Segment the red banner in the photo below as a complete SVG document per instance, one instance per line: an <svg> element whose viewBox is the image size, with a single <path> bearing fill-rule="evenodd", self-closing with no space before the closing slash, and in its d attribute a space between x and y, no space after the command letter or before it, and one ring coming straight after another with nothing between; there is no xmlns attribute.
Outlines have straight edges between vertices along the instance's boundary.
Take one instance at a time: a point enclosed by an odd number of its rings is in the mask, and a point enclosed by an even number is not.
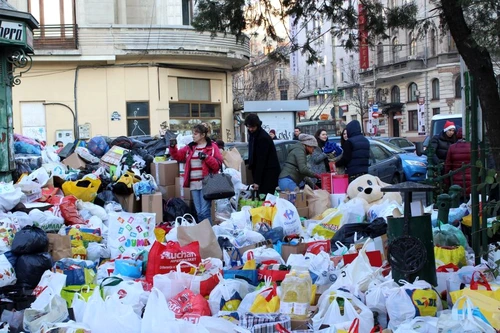
<svg viewBox="0 0 500 333"><path fill-rule="evenodd" d="M358 23L359 39L359 43L360 69L367 69L369 66L369 50L367 41L368 37L368 32L365 28L366 22L366 18L364 9L362 4L358 4Z"/></svg>

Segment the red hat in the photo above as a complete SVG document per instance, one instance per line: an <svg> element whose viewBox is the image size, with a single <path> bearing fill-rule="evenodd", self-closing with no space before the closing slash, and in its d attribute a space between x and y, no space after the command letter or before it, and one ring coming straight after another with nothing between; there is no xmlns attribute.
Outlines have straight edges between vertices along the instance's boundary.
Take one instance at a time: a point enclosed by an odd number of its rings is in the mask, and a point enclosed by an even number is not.
<svg viewBox="0 0 500 333"><path fill-rule="evenodd" d="M444 127L443 131L445 132L452 129L456 129L455 124L451 121L447 120L444 126Z"/></svg>
<svg viewBox="0 0 500 333"><path fill-rule="evenodd" d="M276 135L276 133L274 129L271 129L269 132L270 133L274 133L272 134Z"/></svg>

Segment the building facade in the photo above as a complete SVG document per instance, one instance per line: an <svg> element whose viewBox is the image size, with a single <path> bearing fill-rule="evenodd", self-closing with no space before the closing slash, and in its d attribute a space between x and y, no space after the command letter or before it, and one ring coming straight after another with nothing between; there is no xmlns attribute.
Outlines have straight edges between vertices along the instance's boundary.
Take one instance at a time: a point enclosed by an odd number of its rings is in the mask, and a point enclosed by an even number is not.
<svg viewBox="0 0 500 333"><path fill-rule="evenodd" d="M232 73L249 63L249 38L237 41L232 35L211 37L209 33L198 33L190 26L194 3L190 0L103 0L95 1L55 0L50 2L41 0L14 0L9 2L18 9L30 12L40 23L40 30L34 33L35 51L32 69L21 77L23 84L15 88L13 94L14 122L16 132L46 140L50 144L57 140L69 141L73 136L73 124L77 122L80 138L86 139L97 135L118 136L155 135L159 133L161 124L181 133L189 133L192 125L202 121L210 124L213 136L230 142L234 138L232 83Z"/></svg>
<svg viewBox="0 0 500 333"><path fill-rule="evenodd" d="M298 52L292 56L298 59L295 69L291 59L291 72L298 77L304 77L304 89L299 97L309 99L311 106L306 118L315 117L322 113L329 113L332 120L336 121L339 132L350 120L356 119L362 122L366 134L377 135L406 137L414 141L421 141L427 136L431 118L434 114L455 113L462 113L462 85L460 75L460 61L458 52L450 34L442 34L439 25L438 18L433 18L428 30L419 36L416 32L402 29L389 31L390 40L379 41L376 46L367 50L368 56L363 65L360 61L359 53L346 52L340 45L339 39L332 39L331 34L325 34L313 44L323 59L321 63L307 65L303 55ZM302 44L308 31L316 31L317 35L330 28L329 23L312 20L306 24L296 27L298 43ZM435 7L431 0L417 0L420 9L419 18L426 19ZM379 111L377 119L369 118L369 106L373 104L377 105ZM331 87L338 93L336 98L328 94ZM397 1L389 0L385 4L392 7Z"/></svg>

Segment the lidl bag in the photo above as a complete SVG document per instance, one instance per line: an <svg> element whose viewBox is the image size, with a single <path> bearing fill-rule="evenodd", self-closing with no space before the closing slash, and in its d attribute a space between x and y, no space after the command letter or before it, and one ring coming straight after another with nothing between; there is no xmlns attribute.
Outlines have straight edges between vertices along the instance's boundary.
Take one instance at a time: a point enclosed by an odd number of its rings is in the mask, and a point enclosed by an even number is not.
<svg viewBox="0 0 500 333"><path fill-rule="evenodd" d="M446 265L451 263L460 267L467 265L466 259L466 255L465 250L463 246L434 246L435 260Z"/></svg>
<svg viewBox="0 0 500 333"><path fill-rule="evenodd" d="M260 291L256 296L255 300L250 308L249 312L254 313L274 313L279 312L280 306L280 301L279 297L277 293L277 288L276 283L273 283L272 287L266 288Z"/></svg>
<svg viewBox="0 0 500 333"><path fill-rule="evenodd" d="M160 243L155 241L149 253L146 274L146 279L149 283L153 281L153 277L157 274L164 274L176 269L176 267L180 262L185 261L197 266L201 262L201 258L198 241L194 242L182 247L178 242L167 242L166 244ZM181 271L189 272L190 268L186 268Z"/></svg>
<svg viewBox="0 0 500 333"><path fill-rule="evenodd" d="M65 181L62 186L63 191L65 196L72 195L83 201L93 202L96 196L98 191L101 184L101 180L97 178L89 177L86 176L80 180L74 181Z"/></svg>
<svg viewBox="0 0 500 333"><path fill-rule="evenodd" d="M154 231L156 218L154 213L140 213L112 212L108 214L108 247L110 250L112 260L128 250L134 250L139 252L143 250L149 250L155 241L155 236Z"/></svg>

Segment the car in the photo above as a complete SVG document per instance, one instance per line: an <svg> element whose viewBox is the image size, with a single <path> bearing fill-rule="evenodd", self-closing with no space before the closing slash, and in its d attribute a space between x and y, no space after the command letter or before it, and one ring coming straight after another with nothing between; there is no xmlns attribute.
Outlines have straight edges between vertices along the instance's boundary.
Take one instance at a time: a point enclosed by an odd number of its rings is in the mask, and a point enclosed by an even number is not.
<svg viewBox="0 0 500 333"><path fill-rule="evenodd" d="M416 147L414 143L405 138L401 137L376 137L376 139L387 142L394 145L410 153L415 153L416 149Z"/></svg>
<svg viewBox="0 0 500 333"><path fill-rule="evenodd" d="M369 138L370 146L369 174L376 176L385 183L396 184L405 180L405 176L402 163L402 160L399 155L393 152L386 147L386 143ZM341 140L339 136L329 137L328 140L339 144Z"/></svg>
<svg viewBox="0 0 500 333"><path fill-rule="evenodd" d="M282 168L286 160L288 152L288 147L293 144L295 144L299 141L289 140L273 140L276 150L281 169ZM225 144L224 149L229 150L233 148L236 148L244 161L248 160L248 142L229 142Z"/></svg>
<svg viewBox="0 0 500 333"><path fill-rule="evenodd" d="M390 143L380 139L376 138L369 141L377 141L381 143L386 149L393 153L398 155L402 161L402 163L404 174L404 180L419 182L426 180L427 168L427 155L419 156L413 153L410 153Z"/></svg>

